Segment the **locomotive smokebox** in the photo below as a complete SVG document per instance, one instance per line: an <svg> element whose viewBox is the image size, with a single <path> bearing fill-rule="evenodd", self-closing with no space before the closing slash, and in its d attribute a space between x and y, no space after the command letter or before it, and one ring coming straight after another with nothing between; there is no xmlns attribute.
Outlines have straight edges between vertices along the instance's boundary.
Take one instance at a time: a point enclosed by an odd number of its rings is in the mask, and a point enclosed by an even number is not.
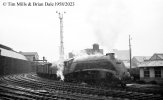
<svg viewBox="0 0 163 100"><path fill-rule="evenodd" d="M112 59L115 59L115 53L106 53L106 56L108 56Z"/></svg>

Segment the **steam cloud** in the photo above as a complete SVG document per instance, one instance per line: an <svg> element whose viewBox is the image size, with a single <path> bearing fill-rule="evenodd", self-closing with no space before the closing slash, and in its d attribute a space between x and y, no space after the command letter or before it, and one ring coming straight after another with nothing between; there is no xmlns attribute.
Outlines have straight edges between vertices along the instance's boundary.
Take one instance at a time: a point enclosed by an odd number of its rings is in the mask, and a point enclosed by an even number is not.
<svg viewBox="0 0 163 100"><path fill-rule="evenodd" d="M130 18L129 17L129 11L130 10L126 9L126 3L119 0L103 0L101 1L96 1L96 2L93 6L88 15L88 21L93 27L93 33L94 33L97 40L100 44L108 48L109 49L113 49L117 40L118 36L123 33L123 31L126 27L126 26L129 22Z"/></svg>
<svg viewBox="0 0 163 100"><path fill-rule="evenodd" d="M127 8L127 7L126 3L121 1L122 0L104 0L100 1L96 0L97 1L93 3L91 7L90 5L90 10L89 10L87 15L88 21L86 22L89 22L93 29L93 34L94 32L96 39L97 37L97 42L101 44L103 46L107 47L107 49L113 49L117 40L118 36L121 34L123 34L123 30L128 27L125 26L129 26L129 22L131 22L130 15L129 17L130 12ZM64 68L63 61L58 61L57 66L57 76L61 78L61 80L64 80L64 77L63 72ZM84 51L80 51L82 52L75 52L75 58L78 57L83 57L90 56ZM97 53L96 53L95 55L101 55Z"/></svg>
<svg viewBox="0 0 163 100"><path fill-rule="evenodd" d="M57 73L57 76L61 78L62 81L64 81L64 74L63 76L64 66L63 61L58 61L57 66L57 70L58 68L56 75Z"/></svg>
<svg viewBox="0 0 163 100"><path fill-rule="evenodd" d="M58 71L56 73L57 77L60 77L60 80L64 81L64 74L63 76L64 66L63 61L60 60L56 62L53 62L51 67L55 69L56 70Z"/></svg>
<svg viewBox="0 0 163 100"><path fill-rule="evenodd" d="M78 52L74 52L72 53L76 56L73 58L84 57L86 56L97 55L97 56L100 55L98 56L103 55L101 53L97 52L93 53L95 54L88 55L86 51L84 50L82 50Z"/></svg>

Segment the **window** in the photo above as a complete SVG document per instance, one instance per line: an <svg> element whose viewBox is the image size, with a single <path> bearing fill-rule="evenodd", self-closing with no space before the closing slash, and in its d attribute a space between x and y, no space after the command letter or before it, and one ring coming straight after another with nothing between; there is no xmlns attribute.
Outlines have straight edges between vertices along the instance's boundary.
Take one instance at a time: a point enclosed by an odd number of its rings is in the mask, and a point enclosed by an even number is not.
<svg viewBox="0 0 163 100"><path fill-rule="evenodd" d="M149 68L144 68L144 77L149 77L150 76L149 72Z"/></svg>
<svg viewBox="0 0 163 100"><path fill-rule="evenodd" d="M155 77L158 78L156 77L161 77L161 68L154 68L155 72Z"/></svg>

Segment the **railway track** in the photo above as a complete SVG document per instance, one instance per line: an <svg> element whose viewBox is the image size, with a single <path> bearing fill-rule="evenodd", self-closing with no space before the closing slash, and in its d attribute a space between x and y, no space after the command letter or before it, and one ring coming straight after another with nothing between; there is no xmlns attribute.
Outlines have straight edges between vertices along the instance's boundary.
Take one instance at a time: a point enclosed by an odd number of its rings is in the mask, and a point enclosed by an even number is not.
<svg viewBox="0 0 163 100"><path fill-rule="evenodd" d="M52 100L50 99L57 100L104 100L131 100L129 99L136 100L150 100L148 99L157 100L162 100L163 98L163 96L159 94L150 93L137 90L128 89L112 88L103 88L92 86L80 84L70 83L68 83L60 81L51 80L43 78L38 77L35 73L30 73L28 74L22 74L5 76L0 78L0 99L11 100L19 99L28 100L34 100L39 99L44 100Z"/></svg>

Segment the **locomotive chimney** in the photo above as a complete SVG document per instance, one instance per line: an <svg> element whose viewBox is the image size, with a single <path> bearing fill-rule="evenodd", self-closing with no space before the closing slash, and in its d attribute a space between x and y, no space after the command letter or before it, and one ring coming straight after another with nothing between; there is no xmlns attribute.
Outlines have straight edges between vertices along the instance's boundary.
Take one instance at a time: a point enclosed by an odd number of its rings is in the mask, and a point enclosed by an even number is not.
<svg viewBox="0 0 163 100"><path fill-rule="evenodd" d="M115 53L107 53L106 56L108 56L112 59L115 59Z"/></svg>

